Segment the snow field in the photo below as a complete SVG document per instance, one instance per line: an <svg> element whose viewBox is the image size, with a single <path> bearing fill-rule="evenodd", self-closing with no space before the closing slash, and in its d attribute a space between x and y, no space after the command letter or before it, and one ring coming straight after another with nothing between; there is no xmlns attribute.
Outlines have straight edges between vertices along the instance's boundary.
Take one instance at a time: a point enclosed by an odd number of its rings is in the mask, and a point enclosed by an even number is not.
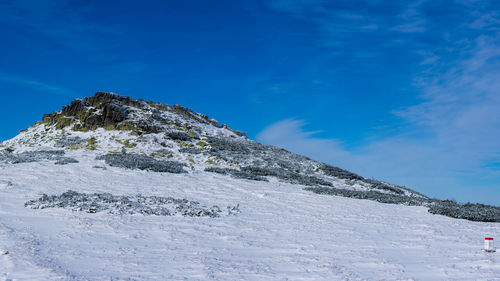
<svg viewBox="0 0 500 281"><path fill-rule="evenodd" d="M272 179L268 182L239 180L212 173L196 172L185 174L172 174L120 169L107 166L107 170L91 168L96 165L95 155L82 155L77 158L81 163L57 166L50 162L42 162L0 166L0 267L0 280L351 280L498 280L500 275L500 253L484 253L482 249L484 236L500 237L500 224L465 221L429 214L425 207L411 207L316 194L302 190L303 186L282 183ZM37 199L43 194L59 195L69 189L84 193L107 192L116 195L168 196L198 201L205 206L223 206L240 204L241 214L220 218L167 217L132 215L91 214L63 209L35 210L23 207L26 201ZM9 255L1 255L3 251L9 251Z"/></svg>

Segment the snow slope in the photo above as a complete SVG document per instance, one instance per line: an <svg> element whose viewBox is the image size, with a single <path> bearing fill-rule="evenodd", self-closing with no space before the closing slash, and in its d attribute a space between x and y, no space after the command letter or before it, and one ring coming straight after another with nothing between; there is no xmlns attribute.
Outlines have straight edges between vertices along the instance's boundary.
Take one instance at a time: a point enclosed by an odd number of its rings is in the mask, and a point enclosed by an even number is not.
<svg viewBox="0 0 500 281"><path fill-rule="evenodd" d="M314 194L303 190L303 186L280 182L272 178L267 182L243 180L201 171L184 174L158 173L117 168L106 166L102 160L98 164L108 169L93 168L96 164L95 155L89 152L74 151L70 156L78 159L79 163L59 166L49 161L14 164L0 164L0 280L500 280L500 253L486 253L481 250L485 235L500 237L500 224L466 221L430 214L425 207L417 207L383 204L372 201ZM58 195L70 189L85 193L106 192L116 195L146 195L169 196L198 201L202 204L223 206L240 204L241 213L235 216L222 216L218 218L170 216L113 215L102 212L94 214L63 209L36 210L23 207L26 201L37 199L44 193Z"/></svg>

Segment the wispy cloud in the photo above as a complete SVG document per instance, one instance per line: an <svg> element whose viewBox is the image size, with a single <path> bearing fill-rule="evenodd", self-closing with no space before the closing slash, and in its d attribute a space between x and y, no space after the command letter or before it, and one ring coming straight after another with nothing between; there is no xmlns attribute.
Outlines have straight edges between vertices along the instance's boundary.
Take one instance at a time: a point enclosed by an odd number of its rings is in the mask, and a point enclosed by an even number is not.
<svg viewBox="0 0 500 281"><path fill-rule="evenodd" d="M386 3L375 1L363 1L359 2L343 1L303 0L295 1L279 0L269 1L269 6L275 10L289 14L294 17L316 23L318 28L323 32L323 39L326 45L334 45L345 40L344 36L351 38L353 33L376 32L379 36L385 34L394 32L399 33L407 33L422 32L426 31L426 18L422 13L422 8L428 0L413 1L393 3L389 5Z"/></svg>
<svg viewBox="0 0 500 281"><path fill-rule="evenodd" d="M367 9L359 11L363 16L348 20L357 22L346 29L356 33L356 28L371 32L365 28L367 21L378 26L371 31L383 36L384 32L392 33L389 38L407 40L403 46L414 51L421 60L414 65L417 70L413 73L414 87L420 94L415 104L394 109L392 113L402 121L394 132L385 131L383 123L375 133L382 132L379 136L369 136L357 148L347 148L341 140L322 139L304 129L304 121L289 119L278 122L263 130L258 139L266 143L279 145L296 152L358 172L366 176L379 178L415 187L431 195L445 197L460 189L457 199L467 201L470 195L478 200L500 204L500 191L497 186L500 181L498 166L500 162L500 100L500 17L499 8L477 1L450 1L442 5L454 8L449 11L436 12L436 7L424 7L430 2L420 1L407 5L402 4L387 16L369 12L371 3L366 3ZM339 32L344 30L340 25L348 23L337 19L325 18L320 21L314 20L325 33L325 40L339 39ZM311 11L296 4L293 9L293 16L299 15L306 19ZM436 18L443 12L447 12L446 18L454 21L442 23ZM325 2L318 2L324 9L329 9ZM410 33L424 34L419 37Z"/></svg>
<svg viewBox="0 0 500 281"><path fill-rule="evenodd" d="M11 83L18 85L22 87L29 88L36 91L40 93L57 95L64 96L75 96L70 90L60 87L52 85L36 80L23 77L4 75L0 74L0 81Z"/></svg>
<svg viewBox="0 0 500 281"><path fill-rule="evenodd" d="M261 142L275 145L286 148L292 151L303 154L318 160L331 163L336 161L334 159L349 159L350 155L345 149L343 149L339 140L331 139L324 139L315 137L316 134L321 133L318 131L306 131L303 129L306 124L306 122L302 120L297 120L292 118L279 121L269 126L259 133L256 138ZM328 154L324 152L328 150Z"/></svg>
<svg viewBox="0 0 500 281"><path fill-rule="evenodd" d="M464 168L477 169L483 165L485 161L499 161L500 145L496 140L500 137L500 97L497 92L500 87L500 52L497 48L500 44L500 38L498 34L493 36L480 36L473 41L470 48L463 50L461 54L465 59L454 61L454 65L446 69L438 67L429 71L424 82L420 84L422 88L422 102L413 106L395 111L397 115L425 129L429 135L433 137L436 144L441 146L461 158Z"/></svg>
<svg viewBox="0 0 500 281"><path fill-rule="evenodd" d="M424 32L426 29L426 22L425 18L422 14L421 10L423 5L428 1L426 0L421 0L410 3L401 13L396 16L399 20L396 26L393 27L392 30L400 32L408 33L419 32Z"/></svg>
<svg viewBox="0 0 500 281"><path fill-rule="evenodd" d="M282 0L275 0L268 2L269 6L279 11L282 11L291 14L296 17L301 18L305 18L309 16L307 15L314 14L323 14L327 12L324 6L328 1L322 0L300 0L296 1Z"/></svg>
<svg viewBox="0 0 500 281"><path fill-rule="evenodd" d="M498 204L496 185L492 185L489 179L498 179L499 174L497 158L492 159L486 154L474 156L476 150L468 151L460 151L443 143L434 137L415 138L399 135L368 143L354 149L348 149L341 140L322 138L304 128L306 122L302 120L290 119L285 119L269 126L257 135L257 140L267 144L277 145L296 153L308 156L316 160L335 165L358 173L366 177L380 179L414 188L428 195L443 198L454 198L462 202L471 201L477 201Z"/></svg>

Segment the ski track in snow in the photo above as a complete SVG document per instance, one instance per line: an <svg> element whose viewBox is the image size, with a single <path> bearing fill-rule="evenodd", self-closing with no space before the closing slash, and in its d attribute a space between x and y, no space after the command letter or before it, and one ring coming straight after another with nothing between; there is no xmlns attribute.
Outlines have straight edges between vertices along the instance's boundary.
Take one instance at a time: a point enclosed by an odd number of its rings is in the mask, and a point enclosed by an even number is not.
<svg viewBox="0 0 500 281"><path fill-rule="evenodd" d="M240 180L209 173L171 174L126 170L109 167L105 170L92 168L96 163L93 155L80 155L78 164L57 166L50 162L30 163L0 166L0 280L459 280L500 280L500 253L486 253L481 250L484 236L499 237L500 224L465 221L429 214L425 207L411 207L316 194L302 190L302 186L282 183L272 179L269 183ZM39 198L42 193L58 195L70 189L84 193L105 192L117 195L169 196L197 201L206 206L218 205L223 210L228 205L240 204L241 214L216 218L143 216L139 215L112 215L105 213L90 214L63 209L35 210L23 207L26 201Z"/></svg>

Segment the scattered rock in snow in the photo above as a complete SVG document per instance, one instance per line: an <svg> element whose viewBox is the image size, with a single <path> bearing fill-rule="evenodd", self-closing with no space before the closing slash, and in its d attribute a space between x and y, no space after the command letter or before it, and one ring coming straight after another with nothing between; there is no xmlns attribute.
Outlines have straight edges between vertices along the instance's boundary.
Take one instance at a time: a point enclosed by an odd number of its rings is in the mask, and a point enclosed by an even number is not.
<svg viewBox="0 0 500 281"><path fill-rule="evenodd" d="M65 147L78 146L83 144L87 142L85 139L78 137L66 137L56 142L55 147L59 147L60 148Z"/></svg>
<svg viewBox="0 0 500 281"><path fill-rule="evenodd" d="M165 134L165 135L169 138L173 140L186 141L188 141L192 139L190 135L184 132L180 131L172 131Z"/></svg>
<svg viewBox="0 0 500 281"><path fill-rule="evenodd" d="M195 147L183 147L179 149L180 154L181 153L194 154L199 154L201 153L200 149L199 149Z"/></svg>
<svg viewBox="0 0 500 281"><path fill-rule="evenodd" d="M0 161L9 163L13 164L26 163L38 162L43 160L62 161L58 164L68 164L64 162L72 163L76 162L71 162L71 158L63 157L66 153L62 150L42 150L38 151L28 151L16 154L17 153L0 153Z"/></svg>
<svg viewBox="0 0 500 281"><path fill-rule="evenodd" d="M61 157L63 158L59 158L54 164L59 165L65 165L73 163L79 163L79 161L73 158L65 157Z"/></svg>
<svg viewBox="0 0 500 281"><path fill-rule="evenodd" d="M465 219L473 221L494 222L500 222L500 207L493 206L481 204L471 204L473 203L460 204L453 201L447 200L437 200L429 207L429 212L433 214L438 214L460 219Z"/></svg>
<svg viewBox="0 0 500 281"><path fill-rule="evenodd" d="M341 179L354 180L364 180L364 178L356 174L340 168L325 164L323 164L318 168L323 171L326 175L339 178Z"/></svg>
<svg viewBox="0 0 500 281"><path fill-rule="evenodd" d="M366 199L375 201L383 203L396 204L410 205L415 206L420 206L424 205L429 202L427 199L418 197L403 196L386 193L379 192L375 191L363 191L344 189L335 188L329 187L309 187L304 189L319 194L324 194L331 195L340 196L358 199Z"/></svg>
<svg viewBox="0 0 500 281"><path fill-rule="evenodd" d="M299 173L286 170L282 169L273 168L255 167L248 166L246 167L242 167L240 170L228 168L213 167L209 167L204 170L210 172L234 176L232 177L239 178L260 181L268 181L266 176L270 176L275 177L285 182L304 185L309 186L332 186L332 183L314 176L303 175Z"/></svg>
<svg viewBox="0 0 500 281"><path fill-rule="evenodd" d="M250 173L243 171L235 169L228 168L212 167L208 167L204 169L206 170L204 171L211 172L226 175L230 175L235 178L245 179L259 181L268 181L265 177L254 175Z"/></svg>
<svg viewBox="0 0 500 281"><path fill-rule="evenodd" d="M107 170L107 168L103 166L99 166L95 165L94 167L93 165L93 168L98 169Z"/></svg>
<svg viewBox="0 0 500 281"><path fill-rule="evenodd" d="M157 172L182 173L188 173L183 168L185 164L175 161L165 161L157 160L152 157L144 155L132 154L121 153L119 154L108 154L96 157L97 160L105 160L106 164L107 164L113 167L118 167L132 169L147 170Z"/></svg>
<svg viewBox="0 0 500 281"><path fill-rule="evenodd" d="M318 187L309 187L304 189L319 194L323 194L347 197L358 199L367 199L383 203L396 204L415 206L424 206L429 207L428 211L433 214L443 215L454 218L465 219L473 221L492 222L500 222L500 207L481 204L473 204L469 203L465 204L461 204L448 200L430 199L425 197L415 196L404 196L378 192L376 191L360 191L334 188Z"/></svg>
<svg viewBox="0 0 500 281"><path fill-rule="evenodd" d="M48 195L44 194L37 200L32 200L25 203L25 207L35 209L58 208L68 208L74 211L81 211L89 213L96 213L105 211L112 214L135 214L165 216L172 216L176 215L194 217L219 217L223 211L217 206L207 207L202 205L198 202L185 199L177 199L170 197L146 196L139 195L131 196L118 196L107 193L96 193L92 194L80 193L70 190L60 195ZM235 215L240 213L239 204L236 207L228 206L228 215Z"/></svg>

